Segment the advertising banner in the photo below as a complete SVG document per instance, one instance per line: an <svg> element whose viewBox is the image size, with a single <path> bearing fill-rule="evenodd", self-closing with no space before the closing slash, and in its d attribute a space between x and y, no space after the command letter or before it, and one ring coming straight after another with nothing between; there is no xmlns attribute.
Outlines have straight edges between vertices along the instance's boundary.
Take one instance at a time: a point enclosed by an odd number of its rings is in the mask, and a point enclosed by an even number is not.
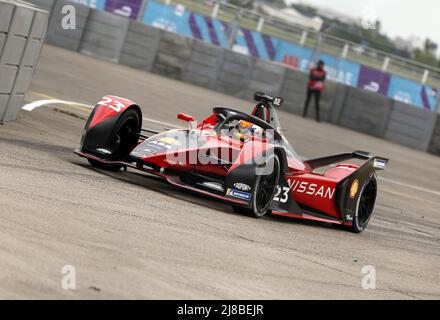
<svg viewBox="0 0 440 320"><path fill-rule="evenodd" d="M303 71L308 71L310 67L310 63L313 59L313 50L308 48L302 47L293 43L280 39L271 36L272 43L274 44L275 56L273 60L281 62L291 67L299 69Z"/></svg>
<svg viewBox="0 0 440 320"><path fill-rule="evenodd" d="M108 0L70 0L75 3L76 3L93 8L94 9L100 10L104 10L105 9L106 1Z"/></svg>
<svg viewBox="0 0 440 320"><path fill-rule="evenodd" d="M357 63L347 60L341 59L331 55L325 54L321 54L319 59L325 61L325 69L327 73L327 79L331 80L347 85L352 86L356 86L358 82L361 66Z"/></svg>
<svg viewBox="0 0 440 320"><path fill-rule="evenodd" d="M192 37L197 39L202 40L202 33L198 25L194 14L189 11L183 6L179 5L175 6L169 6L151 1L149 1L143 19L144 23L167 31L177 33L188 37Z"/></svg>
<svg viewBox="0 0 440 320"><path fill-rule="evenodd" d="M256 31L241 28L237 31L232 50L244 54L267 60L277 61L292 67L308 73L314 62L321 58L325 63L328 79L347 85L359 88L424 108L428 108L434 111L436 102L439 98L438 90L408 79L382 72L376 69L348 60L324 53L318 54L315 49L301 46L289 41L260 33ZM229 47L229 38L233 28L230 23L189 11L182 5L167 5L149 0L143 18L143 22L149 25L196 39L225 48ZM142 0L107 0L106 5L104 0L81 0L88 1L90 5L101 6L105 5L106 10L117 10L134 14L139 11L126 9L122 7L139 8Z"/></svg>
<svg viewBox="0 0 440 320"><path fill-rule="evenodd" d="M106 0L105 11L107 11L119 15L132 19L136 20L142 8L143 0Z"/></svg>
<svg viewBox="0 0 440 320"><path fill-rule="evenodd" d="M397 76L393 75L391 79L390 87L388 95L392 99L406 103L415 105L419 107L429 109L435 111L437 99L439 98L439 90L429 86L425 86L419 83Z"/></svg>
<svg viewBox="0 0 440 320"><path fill-rule="evenodd" d="M360 69L358 83L357 87L365 90L380 94L386 96L388 95L388 90L390 86L391 76L390 74L381 72L382 71L365 66L361 66Z"/></svg>

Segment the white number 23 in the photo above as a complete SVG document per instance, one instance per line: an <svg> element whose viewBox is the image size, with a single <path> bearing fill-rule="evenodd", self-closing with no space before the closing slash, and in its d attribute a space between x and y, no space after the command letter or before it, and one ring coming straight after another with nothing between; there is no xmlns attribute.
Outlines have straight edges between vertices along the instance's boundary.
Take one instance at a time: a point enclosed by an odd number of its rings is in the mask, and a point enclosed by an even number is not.
<svg viewBox="0 0 440 320"><path fill-rule="evenodd" d="M99 103L98 101L98 105L102 105L110 108L117 112L121 112L125 107L126 106L122 103L118 101L115 101L108 97L104 97Z"/></svg>
<svg viewBox="0 0 440 320"><path fill-rule="evenodd" d="M273 200L278 202L285 203L288 201L289 197L289 193L290 189L289 187L285 187L281 188L280 186L276 186L277 189L274 197Z"/></svg>

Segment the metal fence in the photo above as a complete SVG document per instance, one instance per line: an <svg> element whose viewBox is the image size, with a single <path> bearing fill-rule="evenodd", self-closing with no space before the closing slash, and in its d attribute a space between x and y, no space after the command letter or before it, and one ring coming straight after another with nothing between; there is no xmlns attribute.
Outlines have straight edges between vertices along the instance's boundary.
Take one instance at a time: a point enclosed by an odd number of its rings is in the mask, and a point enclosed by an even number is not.
<svg viewBox="0 0 440 320"><path fill-rule="evenodd" d="M384 72L388 72L418 82L440 88L440 69L431 67L420 63L383 52L335 37L329 34L322 32L317 32L312 29L308 29L301 25L297 24L293 21L289 23L285 21L278 20L258 12L240 8L229 4L223 1L205 0L154 0L171 5L182 4L189 10L216 18L229 23L236 28L241 27L289 41L314 50L316 52L320 52L351 60L360 64L375 68ZM234 36L234 30L232 30L231 41ZM145 0L145 5L148 1L149 0Z"/></svg>

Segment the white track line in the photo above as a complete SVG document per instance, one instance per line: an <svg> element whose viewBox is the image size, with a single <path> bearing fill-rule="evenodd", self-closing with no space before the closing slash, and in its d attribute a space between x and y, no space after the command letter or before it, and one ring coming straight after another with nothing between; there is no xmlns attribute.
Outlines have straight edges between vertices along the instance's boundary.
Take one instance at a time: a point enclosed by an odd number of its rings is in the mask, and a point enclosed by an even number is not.
<svg viewBox="0 0 440 320"><path fill-rule="evenodd" d="M181 128L181 127L175 124L173 124L156 120L148 118L142 117L143 121L145 121L149 122L163 125L171 128L175 128L177 129Z"/></svg>
<svg viewBox="0 0 440 320"><path fill-rule="evenodd" d="M53 104L62 104L69 105L73 107L84 107L89 109L93 109L95 107L90 105L80 103L61 100L52 99L50 100L41 100L30 103L22 107L22 109L28 111L32 111L40 107ZM402 182L380 177L379 179L393 184L416 190L438 196L440 196L440 192L421 187L416 186ZM142 120L148 122L163 125L169 127L176 128L180 128L175 124L173 124L153 119L143 117Z"/></svg>
<svg viewBox="0 0 440 320"><path fill-rule="evenodd" d="M30 112L35 110L36 109L41 107L50 105L59 104L69 105L73 107L84 107L88 109L92 109L95 107L93 106L76 102L60 100L56 99L48 99L46 100L40 100L32 102L23 106L22 109ZM173 124L152 119L143 117L142 120L145 121L170 127L174 128L178 128L180 127L175 124Z"/></svg>
<svg viewBox="0 0 440 320"><path fill-rule="evenodd" d="M30 112L34 110L43 106L54 104L64 104L74 106L78 106L85 107L93 110L93 106L88 105L80 103L68 101L51 99L52 100L43 100L35 101L31 103L27 104L22 107L23 110L30 111Z"/></svg>
<svg viewBox="0 0 440 320"><path fill-rule="evenodd" d="M379 179L387 182L395 184L401 186L424 192L427 193L438 196L440 196L440 192L433 190L428 189L421 187L416 186L402 182L397 181L381 177L379 177Z"/></svg>

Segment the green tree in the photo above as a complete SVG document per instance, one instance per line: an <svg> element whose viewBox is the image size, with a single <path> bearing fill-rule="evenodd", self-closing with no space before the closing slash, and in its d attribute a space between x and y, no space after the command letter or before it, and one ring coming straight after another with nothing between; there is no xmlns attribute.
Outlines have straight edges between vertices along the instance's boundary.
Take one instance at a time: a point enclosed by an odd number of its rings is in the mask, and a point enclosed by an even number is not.
<svg viewBox="0 0 440 320"><path fill-rule="evenodd" d="M436 67L439 65L439 61L436 56L436 53L438 46L435 42L431 41L428 37L425 41L423 50L419 49L415 49L415 60L421 63L431 66Z"/></svg>
<svg viewBox="0 0 440 320"><path fill-rule="evenodd" d="M255 0L227 0L228 3L241 7L247 8L251 8L252 7ZM275 5L279 7L286 7L286 4L284 0L268 0L264 1L267 2L269 4Z"/></svg>

